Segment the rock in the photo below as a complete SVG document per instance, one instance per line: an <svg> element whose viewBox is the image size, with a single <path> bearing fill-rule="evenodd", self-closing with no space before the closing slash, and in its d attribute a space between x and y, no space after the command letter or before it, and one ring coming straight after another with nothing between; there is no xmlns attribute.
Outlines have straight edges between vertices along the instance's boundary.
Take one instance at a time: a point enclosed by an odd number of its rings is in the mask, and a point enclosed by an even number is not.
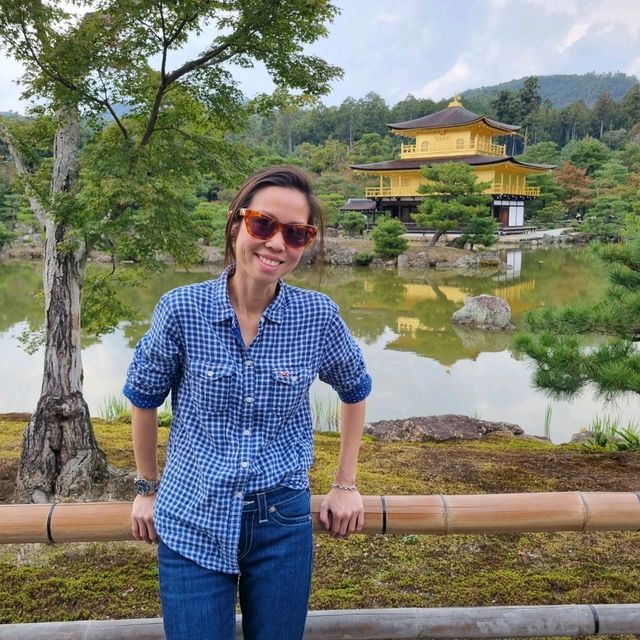
<svg viewBox="0 0 640 640"><path fill-rule="evenodd" d="M464 306L453 314L451 320L456 324L463 325L485 330L506 330L511 331L516 328L511 322L511 310L507 301L500 297L483 294L475 297L465 297Z"/></svg>
<svg viewBox="0 0 640 640"><path fill-rule="evenodd" d="M503 422L491 422L462 415L446 414L438 416L414 417L403 419L378 421L365 425L365 433L374 437L381 441L404 441L421 442L432 441L441 442L453 440L477 440L489 434L498 433L506 435L519 436L524 434L523 429L517 425Z"/></svg>
<svg viewBox="0 0 640 640"><path fill-rule="evenodd" d="M200 251L203 263L222 263L224 260L224 250L216 247L206 245L201 247L200 246Z"/></svg>
<svg viewBox="0 0 640 640"><path fill-rule="evenodd" d="M354 257L357 253L354 249L342 247L336 242L328 241L325 244L325 262L334 265L352 265Z"/></svg>
<svg viewBox="0 0 640 640"><path fill-rule="evenodd" d="M432 266L428 254L424 251L417 252L405 253L400 255L397 260L397 264L398 268L420 268L424 269Z"/></svg>

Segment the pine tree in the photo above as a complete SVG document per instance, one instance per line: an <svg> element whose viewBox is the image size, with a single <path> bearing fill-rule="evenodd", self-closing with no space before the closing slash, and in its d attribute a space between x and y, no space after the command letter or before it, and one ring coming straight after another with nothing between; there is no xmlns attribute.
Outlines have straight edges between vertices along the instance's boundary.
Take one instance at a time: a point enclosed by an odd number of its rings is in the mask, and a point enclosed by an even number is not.
<svg viewBox="0 0 640 640"><path fill-rule="evenodd" d="M531 333L516 336L515 346L535 361L534 383L540 388L560 397L574 396L592 382L599 393L606 397L632 392L640 394L640 353L636 347L640 337L640 236L630 233L625 243L601 246L598 250L599 257L611 266L609 289L603 299L595 303L574 304L561 309L531 312L526 318L527 327ZM609 337L596 348L587 348L580 337L586 334L597 334Z"/></svg>

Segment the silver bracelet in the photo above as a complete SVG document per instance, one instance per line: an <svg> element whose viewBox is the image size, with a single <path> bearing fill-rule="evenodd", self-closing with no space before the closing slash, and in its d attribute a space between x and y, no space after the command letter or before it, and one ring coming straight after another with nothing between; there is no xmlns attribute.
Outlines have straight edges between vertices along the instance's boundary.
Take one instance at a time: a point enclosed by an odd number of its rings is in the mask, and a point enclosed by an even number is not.
<svg viewBox="0 0 640 640"><path fill-rule="evenodd" d="M358 491L357 486L354 484L350 485L346 485L338 483L332 483L330 488L354 492L354 491Z"/></svg>

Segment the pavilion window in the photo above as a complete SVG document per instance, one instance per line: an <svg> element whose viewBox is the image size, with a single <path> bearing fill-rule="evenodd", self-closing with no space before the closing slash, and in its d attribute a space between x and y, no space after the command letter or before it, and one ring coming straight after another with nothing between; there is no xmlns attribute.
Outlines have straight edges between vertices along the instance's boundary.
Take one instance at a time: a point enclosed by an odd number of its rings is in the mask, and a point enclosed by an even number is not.
<svg viewBox="0 0 640 640"><path fill-rule="evenodd" d="M421 142L420 149L421 151L425 152L429 150L429 142L426 140L425 140Z"/></svg>
<svg viewBox="0 0 640 640"><path fill-rule="evenodd" d="M462 138L457 138L456 141L455 145L457 150L465 148L464 147L464 139Z"/></svg>

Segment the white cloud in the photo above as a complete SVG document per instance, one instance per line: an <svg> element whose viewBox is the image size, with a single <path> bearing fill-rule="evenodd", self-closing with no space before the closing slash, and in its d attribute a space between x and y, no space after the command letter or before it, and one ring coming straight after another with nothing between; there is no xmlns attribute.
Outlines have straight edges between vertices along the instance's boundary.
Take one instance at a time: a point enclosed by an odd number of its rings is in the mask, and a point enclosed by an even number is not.
<svg viewBox="0 0 640 640"><path fill-rule="evenodd" d="M557 49L559 53L562 53L584 38L590 30L591 25L585 22L573 24L566 34L564 39Z"/></svg>
<svg viewBox="0 0 640 640"><path fill-rule="evenodd" d="M417 97L430 98L436 100L453 96L457 92L462 91L469 83L470 78L472 74L468 64L463 60L457 60L455 64L439 77L429 82L421 88L411 92Z"/></svg>
<svg viewBox="0 0 640 640"><path fill-rule="evenodd" d="M382 12L378 14L374 17L372 22L375 24L377 23L388 24L397 24L401 22L399 15L395 14Z"/></svg>

